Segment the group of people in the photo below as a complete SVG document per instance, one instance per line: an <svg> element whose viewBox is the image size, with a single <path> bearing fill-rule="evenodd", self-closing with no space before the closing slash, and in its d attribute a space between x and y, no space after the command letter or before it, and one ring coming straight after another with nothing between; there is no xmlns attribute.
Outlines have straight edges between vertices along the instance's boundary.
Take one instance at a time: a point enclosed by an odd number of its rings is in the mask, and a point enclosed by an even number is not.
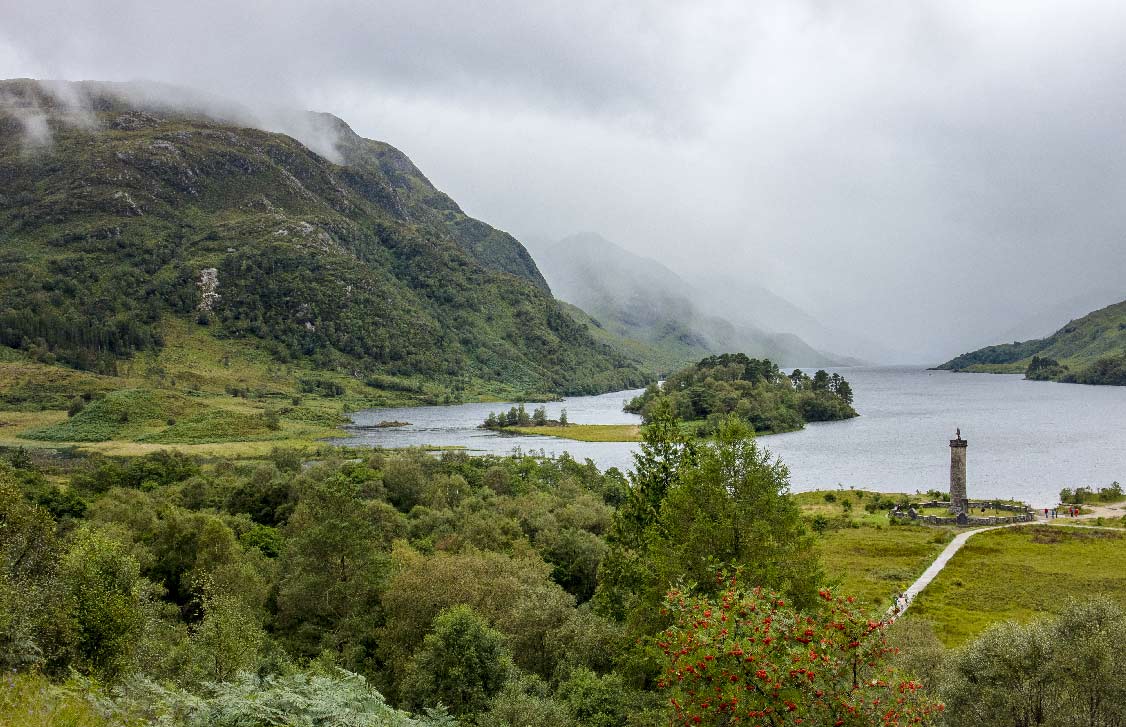
<svg viewBox="0 0 1126 727"><path fill-rule="evenodd" d="M1059 517L1059 508L1044 508L1044 513L1045 519L1053 519ZM1066 509L1068 517L1074 518L1079 516L1080 512L1080 508L1077 506L1068 506Z"/></svg>

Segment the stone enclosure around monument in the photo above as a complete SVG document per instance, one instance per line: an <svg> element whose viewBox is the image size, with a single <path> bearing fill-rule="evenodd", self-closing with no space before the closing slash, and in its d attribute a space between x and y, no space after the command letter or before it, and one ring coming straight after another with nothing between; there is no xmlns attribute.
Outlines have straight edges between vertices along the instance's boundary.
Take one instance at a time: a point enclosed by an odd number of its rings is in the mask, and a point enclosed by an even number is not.
<svg viewBox="0 0 1126 727"><path fill-rule="evenodd" d="M948 508L950 503L942 501L930 501L902 509L898 506L888 513L890 518L930 525L947 526L985 526L1029 522L1035 520L1035 513L1025 505L1000 502L982 501L967 501L968 510L985 508L1012 512L1013 516L973 516L964 511L954 516L946 517L920 514L915 508Z"/></svg>
<svg viewBox="0 0 1126 727"><path fill-rule="evenodd" d="M998 502L970 501L967 494L967 455L968 441L962 438L959 428L954 439L949 440L951 456L950 471L950 502L934 501L912 505L905 509L896 506L888 515L893 520L905 520L930 525L965 526L980 526L1001 525L1033 521L1036 515L1026 505ZM974 509L988 509L1014 512L1012 516L976 516L972 514ZM951 516L921 515L919 510L926 508L940 508L950 510Z"/></svg>

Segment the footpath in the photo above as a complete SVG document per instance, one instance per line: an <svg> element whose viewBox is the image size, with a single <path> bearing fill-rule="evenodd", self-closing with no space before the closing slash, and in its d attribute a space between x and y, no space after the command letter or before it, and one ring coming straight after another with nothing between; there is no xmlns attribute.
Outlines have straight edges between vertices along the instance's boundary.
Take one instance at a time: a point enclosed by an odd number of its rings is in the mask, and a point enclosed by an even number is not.
<svg viewBox="0 0 1126 727"><path fill-rule="evenodd" d="M959 533L916 580L900 595L888 610L889 614L898 617L907 611L917 595L923 591L943 569L954 555L961 549L970 538L980 533L998 529L1043 524L1059 527L1090 528L1126 532L1123 528L1080 524L1083 520L1093 520L1100 517L1111 518L1121 518L1126 507L1123 503L1116 505L1098 505L1090 506L1091 512L1073 518L1063 516L1045 519L1040 511L1035 521L983 527Z"/></svg>

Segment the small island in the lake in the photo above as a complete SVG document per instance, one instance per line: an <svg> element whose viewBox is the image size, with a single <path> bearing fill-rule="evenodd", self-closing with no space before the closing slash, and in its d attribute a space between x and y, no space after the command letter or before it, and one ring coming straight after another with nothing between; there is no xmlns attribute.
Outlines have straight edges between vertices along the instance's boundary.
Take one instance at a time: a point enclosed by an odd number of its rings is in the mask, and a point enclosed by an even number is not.
<svg viewBox="0 0 1126 727"><path fill-rule="evenodd" d="M796 368L789 376L770 360L751 358L741 353L711 356L672 374L663 382L650 385L642 394L625 403L624 411L638 414L647 419L652 406L659 400L669 401L685 433L702 438L712 436L723 417L734 413L749 423L759 435L800 430L807 422L836 421L859 416L852 406L853 394L850 384L839 374L819 370L811 376ZM548 420L544 407L537 407L530 415L522 403L498 414L491 412L480 428L513 433L554 436L583 441L641 441L640 426L632 424L568 424L565 408L558 421Z"/></svg>

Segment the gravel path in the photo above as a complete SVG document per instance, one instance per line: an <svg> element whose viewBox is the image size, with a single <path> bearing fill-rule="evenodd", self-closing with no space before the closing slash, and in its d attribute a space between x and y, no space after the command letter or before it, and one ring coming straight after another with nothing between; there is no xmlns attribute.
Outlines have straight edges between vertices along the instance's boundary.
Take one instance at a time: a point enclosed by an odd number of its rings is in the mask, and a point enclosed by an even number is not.
<svg viewBox="0 0 1126 727"><path fill-rule="evenodd" d="M1048 524L1055 527L1065 527L1110 530L1125 532L1122 528L1077 524L1077 520L1095 519L1100 513L1092 513L1078 518L1058 518L1046 520L1039 517L1034 521L984 527L959 533L920 576L889 609L888 613L894 616L902 615L912 604L916 596L924 590L971 537L980 533L998 529L1040 524Z"/></svg>

